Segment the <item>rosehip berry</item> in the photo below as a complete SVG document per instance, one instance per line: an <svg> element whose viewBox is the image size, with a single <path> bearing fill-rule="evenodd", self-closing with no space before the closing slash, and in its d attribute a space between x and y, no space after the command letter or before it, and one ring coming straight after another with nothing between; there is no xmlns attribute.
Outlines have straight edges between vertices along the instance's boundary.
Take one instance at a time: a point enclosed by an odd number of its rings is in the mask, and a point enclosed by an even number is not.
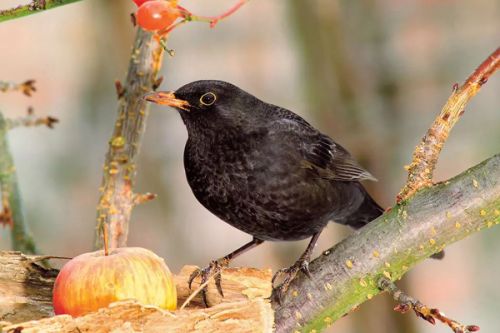
<svg viewBox="0 0 500 333"><path fill-rule="evenodd" d="M160 30L169 26L180 16L180 14L175 4L169 1L161 0L151 0L143 3L138 9L136 13L137 24L144 29L150 31L155 31Z"/></svg>
<svg viewBox="0 0 500 333"><path fill-rule="evenodd" d="M138 7L141 6L144 2L151 1L149 0L133 0Z"/></svg>

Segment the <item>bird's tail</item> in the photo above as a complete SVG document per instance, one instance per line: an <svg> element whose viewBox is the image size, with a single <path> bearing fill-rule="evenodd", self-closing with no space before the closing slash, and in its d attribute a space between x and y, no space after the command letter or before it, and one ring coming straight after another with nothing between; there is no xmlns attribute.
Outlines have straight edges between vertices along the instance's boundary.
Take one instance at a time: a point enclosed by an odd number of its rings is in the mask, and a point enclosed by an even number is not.
<svg viewBox="0 0 500 333"><path fill-rule="evenodd" d="M358 229L362 227L372 221L384 213L384 209L378 205L375 201L362 186L360 183L360 186L365 196L364 200L354 214L347 216L339 221L338 219L334 221L341 224L347 225L355 229Z"/></svg>

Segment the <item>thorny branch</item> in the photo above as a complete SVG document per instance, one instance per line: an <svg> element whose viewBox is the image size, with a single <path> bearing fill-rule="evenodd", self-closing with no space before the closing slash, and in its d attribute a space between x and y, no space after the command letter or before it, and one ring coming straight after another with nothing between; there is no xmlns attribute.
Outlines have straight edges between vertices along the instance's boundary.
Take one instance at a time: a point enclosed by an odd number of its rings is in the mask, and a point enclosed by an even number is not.
<svg viewBox="0 0 500 333"><path fill-rule="evenodd" d="M0 11L0 23L2 22L37 13L64 5L76 2L82 0L32 0L29 4L21 5L8 9Z"/></svg>
<svg viewBox="0 0 500 333"><path fill-rule="evenodd" d="M415 149L412 162L407 168L408 170L408 176L407 183L397 196L398 203L407 199L417 191L421 189L432 185L433 172L435 168L442 148L448 137L450 132L455 124L464 113L465 107L469 100L477 94L481 88L488 80L500 67L500 48L497 48L468 78L461 87L455 84L451 95L439 114L430 127L420 143Z"/></svg>
<svg viewBox="0 0 500 333"><path fill-rule="evenodd" d="M405 313L412 309L417 316L425 320L434 325L437 320L447 325L456 333L469 333L479 331L479 327L475 325L464 325L448 317L438 309L434 308L430 308L419 301L401 291L393 282L385 277L381 277L378 283L378 286L381 290L386 291L392 295L394 299L398 304L394 309L396 312Z"/></svg>

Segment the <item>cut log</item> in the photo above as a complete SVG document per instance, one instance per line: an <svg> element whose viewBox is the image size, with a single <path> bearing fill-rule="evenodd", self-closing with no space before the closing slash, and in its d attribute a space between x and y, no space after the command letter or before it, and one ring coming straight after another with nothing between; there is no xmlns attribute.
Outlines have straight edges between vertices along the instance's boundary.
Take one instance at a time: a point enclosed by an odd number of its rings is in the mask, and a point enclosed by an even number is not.
<svg viewBox="0 0 500 333"><path fill-rule="evenodd" d="M47 269L38 264L42 260L46 257L24 255L19 252L4 251L0 253L0 321L19 322L53 316L52 301L52 287L58 271L54 269Z"/></svg>
<svg viewBox="0 0 500 333"><path fill-rule="evenodd" d="M173 312L165 311L156 307L142 305L134 301L123 301L111 304L108 308L101 309L97 312L80 317L74 318L68 315L61 315L50 318L3 327L5 332L39 333L78 333L82 332L105 333L150 333L157 332L168 333L191 332L199 333L226 332L251 333L265 333L272 332L274 319L273 312L269 301L259 298L253 300L230 303L223 303L206 309L192 309Z"/></svg>
<svg viewBox="0 0 500 333"><path fill-rule="evenodd" d="M207 300L210 306L222 303L229 303L251 299L260 298L269 298L272 291L272 271L269 269L263 270L252 268L241 267L239 268L227 268L222 271L222 279L221 283L224 294L224 298L219 294L212 278L208 285ZM179 305L183 304L190 294L200 286L200 277L196 278L192 284L192 290L189 289L188 282L191 273L199 267L186 265L181 270L174 278L177 286L178 302ZM202 303L201 292L189 304L191 308L200 307L205 307Z"/></svg>

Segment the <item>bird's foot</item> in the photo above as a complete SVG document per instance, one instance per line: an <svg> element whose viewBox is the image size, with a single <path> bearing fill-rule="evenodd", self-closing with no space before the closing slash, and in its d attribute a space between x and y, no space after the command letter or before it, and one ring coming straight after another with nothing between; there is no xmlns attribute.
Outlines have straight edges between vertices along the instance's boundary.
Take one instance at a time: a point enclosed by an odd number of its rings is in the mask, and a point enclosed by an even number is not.
<svg viewBox="0 0 500 333"><path fill-rule="evenodd" d="M222 288L221 283L221 275L222 269L228 266L229 261L225 257L220 259L211 261L209 266L202 269L197 269L189 276L188 283L189 289L191 289L193 280L198 277L201 277L200 285L205 283L212 277L214 278L216 287L220 295L224 297ZM206 285L201 291L202 296L205 306L209 307L207 296L207 291L208 289Z"/></svg>
<svg viewBox="0 0 500 333"><path fill-rule="evenodd" d="M308 278L312 278L309 269L309 261L305 258L301 258L293 265L287 268L280 269L273 277L272 280L273 287L276 280L282 280L281 284L273 288L271 298L275 300L280 304L291 283L295 278L299 271L302 271Z"/></svg>

